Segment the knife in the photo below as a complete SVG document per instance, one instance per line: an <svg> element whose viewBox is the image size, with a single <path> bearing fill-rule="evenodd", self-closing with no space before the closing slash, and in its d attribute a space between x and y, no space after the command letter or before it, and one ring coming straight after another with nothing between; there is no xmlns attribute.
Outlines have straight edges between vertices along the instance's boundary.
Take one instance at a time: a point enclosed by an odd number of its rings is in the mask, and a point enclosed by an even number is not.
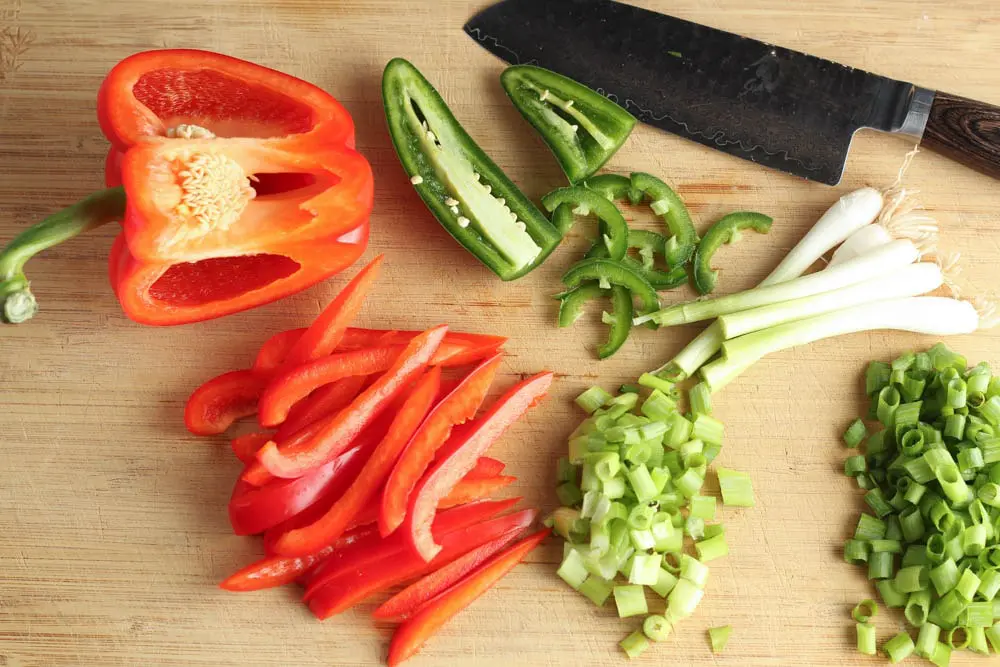
<svg viewBox="0 0 1000 667"><path fill-rule="evenodd" d="M839 184L854 133L864 127L917 139L920 144L993 177L1000 178L1000 107L899 81L837 63L612 0L504 0L476 14L463 30L489 51L511 64L534 64L575 79L622 105L641 121L744 159L829 185Z"/></svg>

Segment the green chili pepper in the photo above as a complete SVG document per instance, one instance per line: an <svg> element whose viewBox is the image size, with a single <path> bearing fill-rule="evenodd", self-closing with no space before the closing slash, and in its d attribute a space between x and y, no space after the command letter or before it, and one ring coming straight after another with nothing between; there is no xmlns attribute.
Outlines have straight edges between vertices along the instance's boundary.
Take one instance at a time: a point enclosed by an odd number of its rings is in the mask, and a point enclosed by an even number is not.
<svg viewBox="0 0 1000 667"><path fill-rule="evenodd" d="M598 193L581 186L559 188L542 197L542 203L546 210L553 212L553 225L564 234L572 224L573 216L595 214L599 220L604 243L611 259L620 260L625 257L628 247L628 229L626 221L616 206Z"/></svg>
<svg viewBox="0 0 1000 667"><path fill-rule="evenodd" d="M615 353L628 338L632 325L633 307L632 296L628 289L622 285L612 284L610 290L601 288L598 282L585 282L574 288L556 296L560 300L559 317L559 327L570 327L583 313L583 306L588 301L610 295L612 303L612 313L602 312L602 321L610 327L608 342L598 348L598 357L603 360Z"/></svg>
<svg viewBox="0 0 1000 667"><path fill-rule="evenodd" d="M658 297L656 291L642 275L629 266L610 259L602 259L592 258L582 260L570 268L562 277L562 281L568 288L575 288L585 281L592 280L597 280L602 287L610 288L611 285L620 285L628 289L633 296L639 298L643 312L653 312L659 307Z"/></svg>
<svg viewBox="0 0 1000 667"><path fill-rule="evenodd" d="M601 194L613 202L628 200L631 204L640 204L644 193L632 186L631 179L621 175L608 173L590 177L582 185Z"/></svg>
<svg viewBox="0 0 1000 667"><path fill-rule="evenodd" d="M383 77L383 99L389 131L398 156L417 192L434 215L450 234L503 280L512 280L524 275L539 265L558 246L562 235L535 206L465 132L438 93L413 65L404 59L396 58L387 64Z"/></svg>
<svg viewBox="0 0 1000 667"><path fill-rule="evenodd" d="M655 213L663 219L671 235L667 242L666 251L667 266L676 267L685 264L691 257L698 241L692 220L682 200L666 183L649 174L638 172L631 175L632 186L651 200L651 207Z"/></svg>
<svg viewBox="0 0 1000 667"><path fill-rule="evenodd" d="M693 266L693 278L696 289L702 294L708 294L715 289L719 271L711 269L710 262L717 249L724 243L732 243L738 241L743 230L750 229L762 234L768 233L772 224L772 218L759 213L749 212L736 212L725 216L712 225L701 240L694 255Z"/></svg>
<svg viewBox="0 0 1000 667"><path fill-rule="evenodd" d="M509 98L521 114L535 129L550 148L570 182L575 184L593 174L620 148L636 124L636 118L606 97L564 76L536 66L518 65L507 68L501 76L501 82Z"/></svg>
<svg viewBox="0 0 1000 667"><path fill-rule="evenodd" d="M673 289L687 281L687 272L683 266L678 266L666 272L655 268L655 257L657 253L665 259L667 239L658 233L644 230L628 230L628 247L639 251L641 262L627 254L621 261L639 273L657 290ZM597 242L586 254L585 258L608 258L608 253L606 247L603 243Z"/></svg>

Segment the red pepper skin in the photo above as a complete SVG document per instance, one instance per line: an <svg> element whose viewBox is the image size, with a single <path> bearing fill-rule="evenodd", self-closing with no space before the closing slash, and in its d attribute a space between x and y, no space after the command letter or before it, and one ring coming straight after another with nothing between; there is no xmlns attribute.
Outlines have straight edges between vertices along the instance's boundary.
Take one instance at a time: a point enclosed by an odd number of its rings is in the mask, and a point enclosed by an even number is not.
<svg viewBox="0 0 1000 667"><path fill-rule="evenodd" d="M466 426L459 437L453 438L431 469L421 480L412 494L405 522L405 533L415 551L425 561L430 561L441 549L434 541L430 528L439 500L447 494L463 476L475 466L476 461L505 430L545 395L552 381L552 372L542 372L524 381L511 389L494 404L486 414Z"/></svg>
<svg viewBox="0 0 1000 667"><path fill-rule="evenodd" d="M465 481L475 481L500 476L505 468L505 463L497 459L489 457L480 457L477 461L475 466L464 478Z"/></svg>
<svg viewBox="0 0 1000 667"><path fill-rule="evenodd" d="M184 418L186 426L191 433L203 436L223 434L236 420L256 414L259 399L265 388L266 382L249 370L239 370L225 373L205 382L194 391L186 404Z"/></svg>
<svg viewBox="0 0 1000 667"><path fill-rule="evenodd" d="M419 426L434 402L440 385L441 373L440 367L432 367L418 382L394 418L386 434L351 485L334 504L327 513L310 525L292 530L284 535L274 547L279 554L289 556L300 556L318 552L322 547L335 541L345 532L364 505L376 498L400 453Z"/></svg>
<svg viewBox="0 0 1000 667"><path fill-rule="evenodd" d="M427 640L448 621L482 595L519 563L549 535L550 529L543 529L511 547L488 562L424 607L396 630L390 646L388 665L394 667L416 654Z"/></svg>
<svg viewBox="0 0 1000 667"><path fill-rule="evenodd" d="M228 506L229 518L235 534L240 535L258 534L293 517L328 495L339 496L348 486L361 469L371 452L371 447L356 446L321 467L302 477L294 479L276 479L261 487L255 487L238 481Z"/></svg>
<svg viewBox="0 0 1000 667"><path fill-rule="evenodd" d="M342 575L334 577L325 574L312 580L303 598L320 621L340 613L374 594L428 573L445 565L475 548L509 533L519 533L529 527L537 514L536 510L528 509L487 521L441 536L442 548L431 562L426 562L414 554L406 552L391 559L385 559L371 563L367 567L346 572Z"/></svg>
<svg viewBox="0 0 1000 667"><path fill-rule="evenodd" d="M261 375L271 376L279 369L290 351L307 328L297 328L280 332L270 337L261 347L253 365L253 370Z"/></svg>
<svg viewBox="0 0 1000 667"><path fill-rule="evenodd" d="M473 371L437 405L408 444L393 469L383 493L379 523L380 531L384 536L392 533L403 523L410 494L433 459L435 453L449 437L453 427L474 417L486 396L503 356L498 353L482 363Z"/></svg>
<svg viewBox="0 0 1000 667"><path fill-rule="evenodd" d="M411 584L385 602L373 612L373 618L393 622L400 622L417 613L429 602L461 580L468 574L476 569L517 538L517 533L508 533L469 552L457 559Z"/></svg>
<svg viewBox="0 0 1000 667"><path fill-rule="evenodd" d="M379 254L345 286L299 338L286 356L284 366L289 367L301 365L329 355L338 347L349 325L357 315L367 295L378 276L384 256Z"/></svg>
<svg viewBox="0 0 1000 667"><path fill-rule="evenodd" d="M377 526L368 524L351 530L373 530L362 539L357 540L355 544L335 551L310 576L310 581L317 580L321 577L333 579L351 571L357 570L386 559L395 559L405 554L408 548L402 536L398 534L382 539L377 533ZM512 508L520 501L520 497L499 500L487 500L465 504L441 511L435 519L433 530L436 535L441 536L479 524Z"/></svg>
<svg viewBox="0 0 1000 667"><path fill-rule="evenodd" d="M348 377L363 376L388 371L403 351L402 345L357 350L334 354L290 369L271 380L261 398L258 417L261 425L268 428L278 426L284 422L293 406L310 395L316 389Z"/></svg>
<svg viewBox="0 0 1000 667"><path fill-rule="evenodd" d="M256 458L257 451L268 441L275 435L272 432L264 431L253 432L231 439L231 447L235 455L239 461L245 464L253 462Z"/></svg>
<svg viewBox="0 0 1000 667"><path fill-rule="evenodd" d="M365 386L368 376L350 376L324 386L314 391L310 396L296 404L289 412L287 417L278 429L275 435L275 441L279 442L296 432L325 417L330 416L347 406L353 401Z"/></svg>
<svg viewBox="0 0 1000 667"><path fill-rule="evenodd" d="M121 165L124 153L113 146L109 148L105 163L105 183L106 187L111 188L122 186Z"/></svg>
<svg viewBox="0 0 1000 667"><path fill-rule="evenodd" d="M422 372L429 362L443 339L447 329L445 324L427 331L413 339L390 370L366 390L307 443L299 447L280 450L275 442L266 443L258 454L258 461L267 472L274 476L289 478L300 476L331 459L345 449L361 430L384 410L416 375Z"/></svg>

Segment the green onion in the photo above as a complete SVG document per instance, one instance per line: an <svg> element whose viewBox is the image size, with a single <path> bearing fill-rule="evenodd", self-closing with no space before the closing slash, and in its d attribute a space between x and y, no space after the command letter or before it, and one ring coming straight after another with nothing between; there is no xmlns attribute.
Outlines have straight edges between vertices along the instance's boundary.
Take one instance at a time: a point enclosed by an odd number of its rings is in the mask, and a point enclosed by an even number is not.
<svg viewBox="0 0 1000 667"><path fill-rule="evenodd" d="M913 626L919 628L926 622L929 614L932 599L932 595L930 589L924 589L910 594L904 609L904 615L908 622Z"/></svg>
<svg viewBox="0 0 1000 667"><path fill-rule="evenodd" d="M716 497L695 495L690 498L690 516L700 518L706 521L710 521L714 520L716 513Z"/></svg>
<svg viewBox="0 0 1000 667"><path fill-rule="evenodd" d="M641 630L636 630L620 642L619 645L631 660L638 657L649 648L649 642Z"/></svg>
<svg viewBox="0 0 1000 667"><path fill-rule="evenodd" d="M893 577L893 554L886 552L870 553L868 560L869 569L868 574L868 578L873 580L882 579L889 579Z"/></svg>
<svg viewBox="0 0 1000 667"><path fill-rule="evenodd" d="M589 576L576 590L586 597L599 607L603 606L606 601L611 594L613 587L613 582L601 578L596 576Z"/></svg>
<svg viewBox="0 0 1000 667"><path fill-rule="evenodd" d="M655 642L661 642L666 640L673 629L667 619L663 616L654 614L647 617L643 623L643 632L646 637Z"/></svg>
<svg viewBox="0 0 1000 667"><path fill-rule="evenodd" d="M954 650L961 650L967 648L970 642L970 636L967 628L961 626L957 626L949 630L947 636L947 644Z"/></svg>
<svg viewBox="0 0 1000 667"><path fill-rule="evenodd" d="M634 492L637 498L641 502L647 502L657 495L656 485L653 481L648 470L645 465L640 464L627 472L626 474Z"/></svg>
<svg viewBox="0 0 1000 667"><path fill-rule="evenodd" d="M876 587L884 604L890 608L904 608L908 600L908 596L906 594L899 592L896 588L893 580L888 578L884 578L876 582Z"/></svg>
<svg viewBox="0 0 1000 667"><path fill-rule="evenodd" d="M869 396L876 394L889 384L891 369L890 365L886 363L878 361L872 361L867 368L865 378L865 393Z"/></svg>
<svg viewBox="0 0 1000 667"><path fill-rule="evenodd" d="M967 603L972 601L977 590L981 582L980 578L970 569L967 569L962 572L958 582L953 590L963 601Z"/></svg>
<svg viewBox="0 0 1000 667"><path fill-rule="evenodd" d="M692 438L708 443L720 445L723 441L724 429L722 422L706 414L698 414L695 418L693 423Z"/></svg>
<svg viewBox="0 0 1000 667"><path fill-rule="evenodd" d="M650 554L636 553L633 558L628 578L629 584L646 585L655 585L658 580L658 574L662 560L662 554Z"/></svg>
<svg viewBox="0 0 1000 667"><path fill-rule="evenodd" d="M711 393L708 386L704 382L699 382L690 389L688 394L691 412L696 415L702 414L711 415L712 411L711 404Z"/></svg>
<svg viewBox="0 0 1000 667"><path fill-rule="evenodd" d="M619 393L632 393L639 394L641 389L638 384L622 384L619 388Z"/></svg>
<svg viewBox="0 0 1000 667"><path fill-rule="evenodd" d="M857 418L848 428L845 432L843 438L846 444L850 448L856 448L867 436L867 430L862 420Z"/></svg>
<svg viewBox="0 0 1000 667"><path fill-rule="evenodd" d="M731 626L727 625L725 626L709 628L708 631L711 648L713 653L718 654L724 650L730 638L732 630Z"/></svg>
<svg viewBox="0 0 1000 667"><path fill-rule="evenodd" d="M698 561L707 562L728 555L728 545L725 539L725 536L721 534L695 543L695 548L698 555Z"/></svg>
<svg viewBox="0 0 1000 667"><path fill-rule="evenodd" d="M915 648L914 642L908 633L901 632L889 640L883 645L883 649L889 658L890 662L894 664L899 662L910 656L913 652Z"/></svg>
<svg viewBox="0 0 1000 667"><path fill-rule="evenodd" d="M892 505L887 500L881 488L876 487L865 494L864 499L866 503L876 514L880 518L888 515L892 513L894 509Z"/></svg>
<svg viewBox="0 0 1000 667"><path fill-rule="evenodd" d="M880 391L878 395L876 414L878 420L887 427L893 426L893 416L900 404L900 396L898 391L892 386L887 386Z"/></svg>
<svg viewBox="0 0 1000 667"><path fill-rule="evenodd" d="M895 554L902 553L902 544L899 540L877 539L867 543L869 549L873 552L887 552Z"/></svg>
<svg viewBox="0 0 1000 667"><path fill-rule="evenodd" d="M927 566L917 566L905 567L899 570L895 577L894 582L897 589L903 593L911 593L926 589L929 584L929 576Z"/></svg>
<svg viewBox="0 0 1000 667"><path fill-rule="evenodd" d="M855 539L862 540L871 540L886 537L887 524L882 519L866 514L860 514L854 535Z"/></svg>
<svg viewBox="0 0 1000 667"><path fill-rule="evenodd" d="M992 602L981 601L983 602L971 602L964 611L961 620L962 625L970 627L989 627L993 625L994 616Z"/></svg>
<svg viewBox="0 0 1000 667"><path fill-rule="evenodd" d="M648 609L643 586L639 585L621 585L613 587L613 593L619 617L624 618L639 615L643 615L648 613Z"/></svg>
<svg viewBox="0 0 1000 667"><path fill-rule="evenodd" d="M915 654L926 659L931 659L939 640L941 632L941 628L933 623L926 622L920 627L915 647Z"/></svg>
<svg viewBox="0 0 1000 667"><path fill-rule="evenodd" d="M859 623L866 623L877 615L878 610L876 602L871 599L867 599L858 603L852 610L852 618Z"/></svg>
<svg viewBox="0 0 1000 667"><path fill-rule="evenodd" d="M874 625L867 623L856 623L857 643L857 649L860 653L873 656L877 654L876 647L876 631Z"/></svg>
<svg viewBox="0 0 1000 667"><path fill-rule="evenodd" d="M577 591L588 576L583 558L577 550L570 550L557 571L557 575L573 588Z"/></svg>
<svg viewBox="0 0 1000 667"><path fill-rule="evenodd" d="M990 651L985 634L985 627L977 626L968 627L969 636L970 640L968 650L972 652L988 655Z"/></svg>
<svg viewBox="0 0 1000 667"><path fill-rule="evenodd" d="M950 625L956 624L960 615L965 609L968 604L958 594L956 590L953 590L940 598L932 610L932 614L936 612L937 616L941 618L944 622Z"/></svg>
<svg viewBox="0 0 1000 667"><path fill-rule="evenodd" d="M748 474L719 467L717 472L724 505L732 506L751 507L755 505L751 480Z"/></svg>
<svg viewBox="0 0 1000 667"><path fill-rule="evenodd" d="M657 574L657 583L649 587L662 598L666 598L676 585L679 579L673 574L661 568Z"/></svg>
<svg viewBox="0 0 1000 667"><path fill-rule="evenodd" d="M938 642L933 654L929 660L938 667L948 667L950 663L951 653L951 648L946 644L942 642Z"/></svg>
<svg viewBox="0 0 1000 667"><path fill-rule="evenodd" d="M698 494L704 482L704 478L694 469L688 469L679 477L675 481L675 486L686 498L690 498ZM723 490L723 500L726 504L725 493Z"/></svg>
<svg viewBox="0 0 1000 667"><path fill-rule="evenodd" d="M692 614L704 595L703 590L698 587L686 578L680 578L668 597L667 611L672 618L679 619L687 618Z"/></svg>
<svg viewBox="0 0 1000 667"><path fill-rule="evenodd" d="M845 459L845 467L844 465L845 475L850 477L854 477L867 471L867 461L865 455L855 455Z"/></svg>
<svg viewBox="0 0 1000 667"><path fill-rule="evenodd" d="M680 574L681 578L690 582L702 590L707 583L710 569L698 560L686 554L682 554L680 561Z"/></svg>
<svg viewBox="0 0 1000 667"><path fill-rule="evenodd" d="M995 652L1000 653L1000 622L996 622L992 627L985 629L985 634L990 644Z"/></svg>
<svg viewBox="0 0 1000 667"><path fill-rule="evenodd" d="M869 543L865 541L856 539L849 539L845 541L844 550L844 558L847 563L854 564L861 564L867 562L870 548Z"/></svg>
<svg viewBox="0 0 1000 667"><path fill-rule="evenodd" d="M977 594L985 600L992 602L1000 591L1000 571L993 569L984 571L980 576L981 582Z"/></svg>
<svg viewBox="0 0 1000 667"><path fill-rule="evenodd" d="M592 386L575 398L575 403L588 414L591 414L608 403L613 397L599 386Z"/></svg>

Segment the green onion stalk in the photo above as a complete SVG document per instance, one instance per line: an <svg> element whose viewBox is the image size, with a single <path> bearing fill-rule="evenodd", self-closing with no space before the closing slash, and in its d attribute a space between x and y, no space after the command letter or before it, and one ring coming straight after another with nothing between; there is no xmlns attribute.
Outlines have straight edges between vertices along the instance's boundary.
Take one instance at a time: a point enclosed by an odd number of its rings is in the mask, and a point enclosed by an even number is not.
<svg viewBox="0 0 1000 667"><path fill-rule="evenodd" d="M116 187L91 194L82 200L50 216L20 234L0 252L0 321L11 324L19 324L31 319L38 311L38 304L32 292L24 268L28 261L42 251L124 216L126 200L124 188Z"/></svg>

